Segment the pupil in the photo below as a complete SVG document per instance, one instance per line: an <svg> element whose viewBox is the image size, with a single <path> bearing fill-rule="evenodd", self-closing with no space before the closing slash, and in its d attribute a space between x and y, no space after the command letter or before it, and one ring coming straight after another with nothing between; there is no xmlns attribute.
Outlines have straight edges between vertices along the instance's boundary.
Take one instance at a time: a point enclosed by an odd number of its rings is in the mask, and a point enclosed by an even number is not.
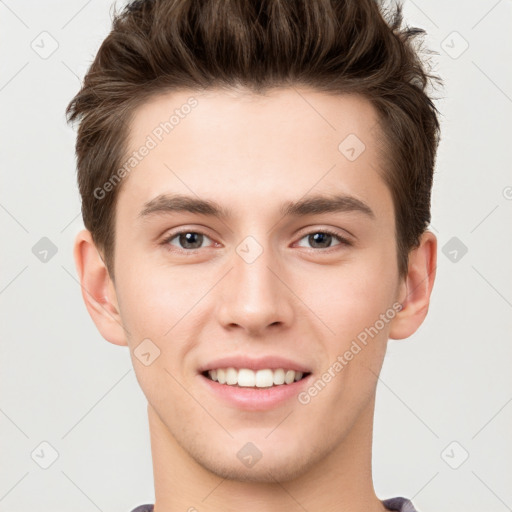
<svg viewBox="0 0 512 512"><path fill-rule="evenodd" d="M185 248L192 248L190 249L200 248L202 243L202 235L198 233L182 233L180 236L180 244ZM192 247L188 246L187 244L191 244L194 246Z"/></svg>
<svg viewBox="0 0 512 512"><path fill-rule="evenodd" d="M310 243L313 247L315 243L316 244L320 243L321 246L322 242L325 245L329 246L329 242L331 241L332 235L331 235L327 233L316 233L312 235L310 235Z"/></svg>

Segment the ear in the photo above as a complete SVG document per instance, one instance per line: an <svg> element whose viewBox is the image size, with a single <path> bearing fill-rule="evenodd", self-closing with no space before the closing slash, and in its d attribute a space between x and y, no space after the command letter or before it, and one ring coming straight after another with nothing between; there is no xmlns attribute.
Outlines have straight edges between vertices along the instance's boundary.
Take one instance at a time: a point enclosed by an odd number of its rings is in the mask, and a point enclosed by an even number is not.
<svg viewBox="0 0 512 512"><path fill-rule="evenodd" d="M408 273L400 285L398 299L402 305L402 309L397 314L391 322L389 334L390 339L403 339L412 335L420 326L426 317L436 273L437 257L437 238L433 233L427 230L421 236L419 246L409 253Z"/></svg>
<svg viewBox="0 0 512 512"><path fill-rule="evenodd" d="M101 335L108 341L117 345L127 345L125 331L120 317L115 289L105 264L92 238L90 231L84 229L76 236L74 248L74 259L81 286L83 299L90 315Z"/></svg>

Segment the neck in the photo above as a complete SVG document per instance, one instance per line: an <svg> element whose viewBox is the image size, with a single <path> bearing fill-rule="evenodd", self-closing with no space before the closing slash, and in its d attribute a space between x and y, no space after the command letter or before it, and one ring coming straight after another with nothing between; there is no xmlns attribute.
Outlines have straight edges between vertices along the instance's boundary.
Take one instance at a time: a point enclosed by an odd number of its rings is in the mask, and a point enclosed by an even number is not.
<svg viewBox="0 0 512 512"><path fill-rule="evenodd" d="M154 512L188 511L193 512L221 512L241 509L247 512L281 512L285 510L292 512L335 512L382 512L386 510L374 493L371 468L374 397L367 405L344 438L328 456L296 478L285 482L272 481L267 482L240 481L224 479L201 466L178 444L158 415L149 404L148 409L155 488L155 503Z"/></svg>

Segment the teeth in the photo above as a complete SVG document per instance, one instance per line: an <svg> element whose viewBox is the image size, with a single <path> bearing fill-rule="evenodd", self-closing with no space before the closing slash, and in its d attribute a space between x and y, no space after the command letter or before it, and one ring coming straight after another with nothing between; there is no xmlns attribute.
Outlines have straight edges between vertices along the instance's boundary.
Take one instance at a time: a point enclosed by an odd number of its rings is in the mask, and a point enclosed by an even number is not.
<svg viewBox="0 0 512 512"><path fill-rule="evenodd" d="M303 372L283 369L282 368L274 370L270 369L263 369L255 371L244 368L238 370L232 367L227 368L221 368L207 371L211 380L217 381L221 384L233 385L237 385L241 387L256 387L260 388L269 387L276 385L290 384L303 378Z"/></svg>
<svg viewBox="0 0 512 512"><path fill-rule="evenodd" d="M295 374L296 373L292 370L288 370L285 375L285 383L288 384L294 382Z"/></svg>
<svg viewBox="0 0 512 512"><path fill-rule="evenodd" d="M235 374L235 382L232 384L237 384L242 387L254 387L256 382L256 375L254 371L249 369L241 369L237 372L233 367Z"/></svg>
<svg viewBox="0 0 512 512"><path fill-rule="evenodd" d="M285 380L285 371L282 369L278 369L273 372L273 383L276 385L280 385L284 384Z"/></svg>
<svg viewBox="0 0 512 512"><path fill-rule="evenodd" d="M255 381L256 387L269 387L273 386L273 371L269 369L264 369L262 370L258 370L255 375Z"/></svg>
<svg viewBox="0 0 512 512"><path fill-rule="evenodd" d="M233 368L227 368L226 371L226 384L230 385L234 385L237 384L238 379L237 378L237 371Z"/></svg>

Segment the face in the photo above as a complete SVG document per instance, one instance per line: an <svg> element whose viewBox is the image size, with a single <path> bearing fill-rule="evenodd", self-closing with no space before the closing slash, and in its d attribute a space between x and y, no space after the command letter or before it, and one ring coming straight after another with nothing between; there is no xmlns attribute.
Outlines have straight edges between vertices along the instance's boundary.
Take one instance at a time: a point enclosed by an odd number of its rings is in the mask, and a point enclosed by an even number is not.
<svg viewBox="0 0 512 512"><path fill-rule="evenodd" d="M115 293L137 377L153 413L173 441L203 467L222 477L267 482L269 471L281 482L302 474L340 449L350 432L367 422L400 289L397 264L394 214L391 194L381 177L377 115L370 103L356 96L336 96L308 90L278 89L262 97L239 91L177 92L156 98L138 109L131 125L130 152L146 153L126 177L119 192L116 214ZM173 127L161 124L178 108Z"/></svg>

